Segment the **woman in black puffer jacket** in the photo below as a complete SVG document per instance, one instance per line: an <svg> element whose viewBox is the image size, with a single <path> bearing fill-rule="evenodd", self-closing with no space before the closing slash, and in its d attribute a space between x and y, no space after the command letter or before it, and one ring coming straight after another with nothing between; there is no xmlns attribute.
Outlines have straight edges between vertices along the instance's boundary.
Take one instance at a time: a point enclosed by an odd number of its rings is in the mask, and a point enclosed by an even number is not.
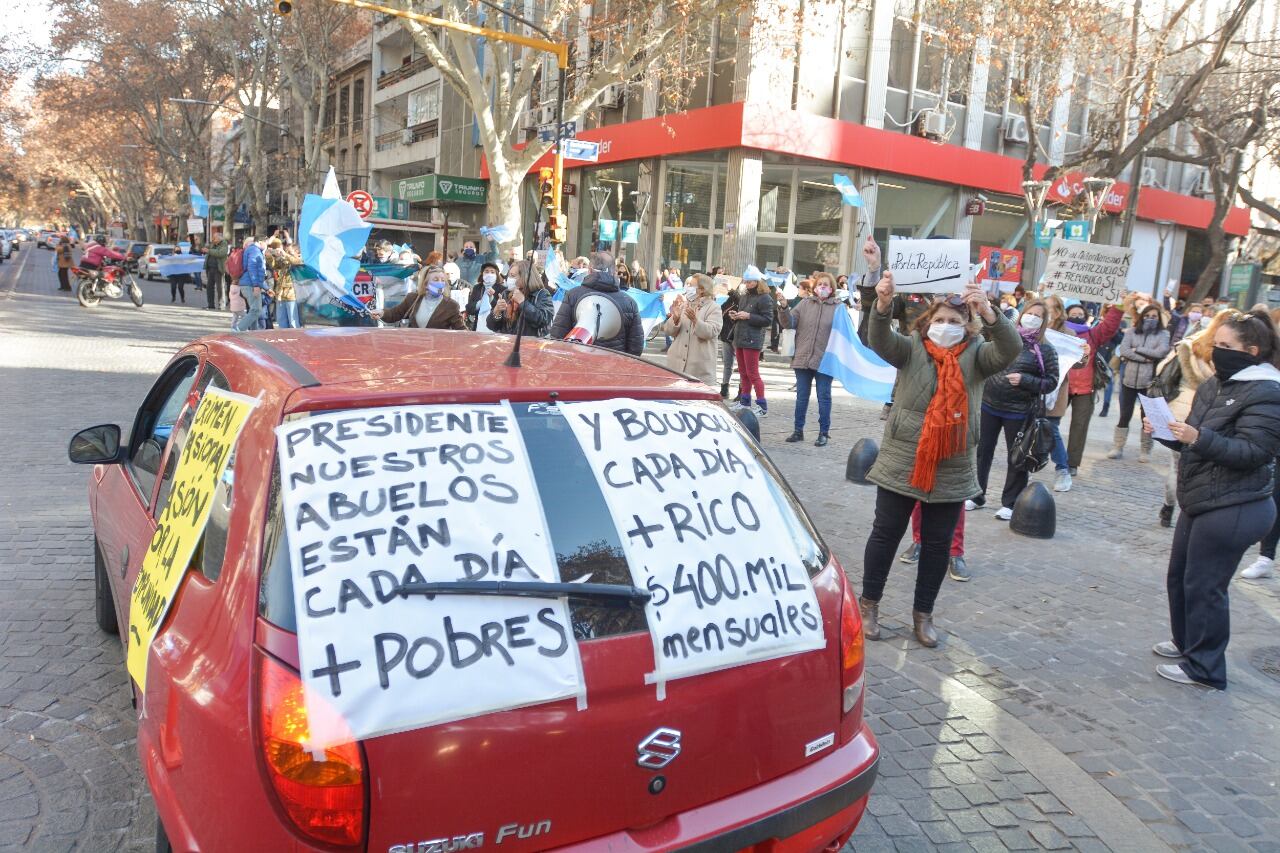
<svg viewBox="0 0 1280 853"><path fill-rule="evenodd" d="M1215 331L1212 358L1215 374L1198 387L1186 423L1174 421L1168 426L1174 440L1156 439L1179 453L1177 496L1182 509L1175 531L1167 577L1172 639L1155 645L1155 654L1182 662L1158 666L1157 674L1174 682L1226 689L1225 651L1229 640L1228 584L1244 552L1268 532L1278 512L1272 497L1276 455L1280 452L1280 345L1269 315L1260 309L1248 314L1235 314ZM1143 418L1144 433L1154 434L1149 419Z"/></svg>
<svg viewBox="0 0 1280 853"><path fill-rule="evenodd" d="M988 479L996 447L1003 431L1007 450L1012 447L1029 414L1039 406L1042 396L1057 388L1059 375L1057 354L1052 346L1044 341L1047 307L1041 299L1026 302L1016 321L1023 341L1023 350L1009 367L986 381L981 408L981 432L977 454L978 478L981 493L965 503L965 510L972 510L984 505ZM1010 520L1014 503L1029 481L1029 473L1010 468L1006 474L1001 496L1001 507L996 514L997 519Z"/></svg>

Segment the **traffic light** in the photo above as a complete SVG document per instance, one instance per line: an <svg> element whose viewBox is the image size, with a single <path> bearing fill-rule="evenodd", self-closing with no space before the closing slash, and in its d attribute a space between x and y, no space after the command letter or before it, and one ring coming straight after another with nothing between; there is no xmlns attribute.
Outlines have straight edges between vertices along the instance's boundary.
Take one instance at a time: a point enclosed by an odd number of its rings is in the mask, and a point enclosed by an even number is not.
<svg viewBox="0 0 1280 853"><path fill-rule="evenodd" d="M552 242L556 244L564 244L567 240L567 231L565 219L563 215L557 213L553 213L549 216L548 223L548 234Z"/></svg>
<svg viewBox="0 0 1280 853"><path fill-rule="evenodd" d="M275 0L274 7L276 14L282 16L286 16L290 15L293 9L293 2L290 0Z"/></svg>
<svg viewBox="0 0 1280 853"><path fill-rule="evenodd" d="M541 203L544 207L550 210L554 209L555 205L554 198L554 170L549 167L541 167L539 170L538 180Z"/></svg>

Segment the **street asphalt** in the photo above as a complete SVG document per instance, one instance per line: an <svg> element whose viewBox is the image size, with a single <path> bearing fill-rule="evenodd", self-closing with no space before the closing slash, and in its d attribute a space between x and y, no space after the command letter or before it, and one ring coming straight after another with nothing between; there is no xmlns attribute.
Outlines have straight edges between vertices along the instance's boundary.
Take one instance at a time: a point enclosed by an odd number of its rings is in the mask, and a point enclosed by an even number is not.
<svg viewBox="0 0 1280 853"><path fill-rule="evenodd" d="M1114 420L1095 420L1084 464L1072 492L1056 495L1056 534L1052 540L1025 539L984 510L969 514L965 547L973 581L944 583L935 615L943 640L936 650L920 648L910 635L910 606L914 567L896 563L881 606L886 639L868 645L868 719L883 748L879 780L849 851L955 850L1280 851L1280 579L1233 582L1229 690L1218 692L1178 686L1157 678L1151 644L1168 637L1164 574L1171 534L1155 520L1169 456L1161 449L1148 464L1102 458ZM128 424L159 369L182 343L229 326L229 314L203 310L203 293L188 291L188 305L170 305L167 285L145 282L146 308L115 300L88 311L56 288L51 253L27 245L0 269L0 423L8 450L0 466L0 850L153 850L155 817L136 758L135 727L119 642L99 632L92 618L92 537L86 503L87 471L66 462L67 439L79 427L104 422ZM763 444L796 489L857 588L875 491L844 480L846 455L859 437L880 438L879 406L837 392L831 445L785 444L794 397L786 364L773 360L764 366L773 412L763 423ZM1035 478L1052 487L1052 470ZM998 461L992 484L1004 476Z"/></svg>

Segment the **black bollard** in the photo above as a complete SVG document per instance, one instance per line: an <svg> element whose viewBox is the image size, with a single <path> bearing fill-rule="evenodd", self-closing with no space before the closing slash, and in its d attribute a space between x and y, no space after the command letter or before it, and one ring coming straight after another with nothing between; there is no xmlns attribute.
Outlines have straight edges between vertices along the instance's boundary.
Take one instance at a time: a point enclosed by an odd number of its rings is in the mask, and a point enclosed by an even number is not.
<svg viewBox="0 0 1280 853"><path fill-rule="evenodd" d="M867 479L867 475L878 457L878 445L872 438L862 438L856 442L849 455L846 468L846 479L851 482L862 485L872 485Z"/></svg>
<svg viewBox="0 0 1280 853"><path fill-rule="evenodd" d="M1015 503L1009 525L1013 532L1033 538L1050 539L1054 536L1056 525L1056 505L1053 497L1043 483L1031 482L1021 493Z"/></svg>
<svg viewBox="0 0 1280 853"><path fill-rule="evenodd" d="M753 437L758 444L761 440L759 422L757 417L751 409L747 408L738 408L734 410L734 414Z"/></svg>

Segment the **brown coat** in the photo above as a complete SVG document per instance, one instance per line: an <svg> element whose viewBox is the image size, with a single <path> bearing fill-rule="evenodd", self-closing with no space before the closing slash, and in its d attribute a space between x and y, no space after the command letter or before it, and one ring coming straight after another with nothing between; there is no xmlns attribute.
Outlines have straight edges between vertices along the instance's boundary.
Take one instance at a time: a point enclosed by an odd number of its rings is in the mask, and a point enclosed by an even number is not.
<svg viewBox="0 0 1280 853"><path fill-rule="evenodd" d="M457 304L446 292L432 314L425 328L438 329L465 330L466 326ZM417 308L423 296L419 293L415 292L397 305L385 311L381 319L387 325L395 325L407 318L409 327L417 327Z"/></svg>

